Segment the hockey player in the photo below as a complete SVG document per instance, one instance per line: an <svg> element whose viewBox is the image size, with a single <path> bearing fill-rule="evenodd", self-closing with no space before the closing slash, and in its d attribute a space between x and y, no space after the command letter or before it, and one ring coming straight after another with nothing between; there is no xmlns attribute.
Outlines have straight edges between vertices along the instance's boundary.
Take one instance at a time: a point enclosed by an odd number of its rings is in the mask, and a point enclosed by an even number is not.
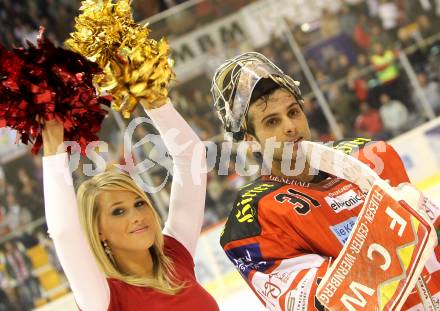
<svg viewBox="0 0 440 311"><path fill-rule="evenodd" d="M312 175L307 162L302 171L294 176L289 176L283 162L287 155L291 155L290 169L295 167L299 142L312 139L306 116L302 110L303 100L297 82L288 76L260 53L245 53L224 63L215 73L211 89L217 110L227 132L231 132L235 141L246 140L256 142L261 146L262 172L267 172L241 189L237 195L220 240L224 251L257 296L268 310L325 310L315 296L318 284L330 265L332 260L337 257L347 239L365 200L366 193L349 181L321 172ZM356 157L362 162L375 169L381 178L388 181L393 186L409 182L403 163L393 148L384 142L371 142L367 139L359 138L348 142L343 142L335 147ZM437 303L440 297L440 263L432 256L422 274ZM414 290L404 305L404 310L423 310L419 296ZM273 150L273 155L269 160L262 155L268 148ZM274 147L274 141L281 144Z"/></svg>

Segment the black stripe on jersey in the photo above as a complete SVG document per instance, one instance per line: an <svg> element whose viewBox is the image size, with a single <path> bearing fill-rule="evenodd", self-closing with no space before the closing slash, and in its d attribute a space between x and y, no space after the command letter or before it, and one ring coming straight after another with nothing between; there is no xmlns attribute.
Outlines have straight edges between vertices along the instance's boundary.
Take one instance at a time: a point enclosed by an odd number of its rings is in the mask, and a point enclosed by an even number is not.
<svg viewBox="0 0 440 311"><path fill-rule="evenodd" d="M238 194L234 204L234 206L227 220L219 242L223 247L230 242L260 235L261 229L258 219L258 204L260 199L269 193L286 185L281 183L264 181L257 179L257 180L241 189Z"/></svg>
<svg viewBox="0 0 440 311"><path fill-rule="evenodd" d="M321 311L325 311L325 308L323 304L318 300L316 296L314 298L314 304L315 310ZM316 284L319 286L320 282L321 284L322 278L317 278L316 280Z"/></svg>

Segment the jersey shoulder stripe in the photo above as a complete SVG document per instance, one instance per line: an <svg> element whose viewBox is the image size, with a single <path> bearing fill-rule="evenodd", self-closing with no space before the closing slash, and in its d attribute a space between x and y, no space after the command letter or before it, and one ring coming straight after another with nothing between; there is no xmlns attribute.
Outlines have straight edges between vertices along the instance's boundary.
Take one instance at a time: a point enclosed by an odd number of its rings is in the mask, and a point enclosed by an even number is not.
<svg viewBox="0 0 440 311"><path fill-rule="evenodd" d="M353 154L363 148L364 146L373 141L369 138L354 138L352 139L335 141L333 144L333 148L342 151L347 154L349 155Z"/></svg>
<svg viewBox="0 0 440 311"><path fill-rule="evenodd" d="M261 229L258 219L258 201L267 194L284 186L284 184L270 181L264 181L258 179L253 182L243 187L239 192L236 198L232 209L226 222L225 227L220 239L220 244L224 247L228 242L244 239L246 238L260 235Z"/></svg>

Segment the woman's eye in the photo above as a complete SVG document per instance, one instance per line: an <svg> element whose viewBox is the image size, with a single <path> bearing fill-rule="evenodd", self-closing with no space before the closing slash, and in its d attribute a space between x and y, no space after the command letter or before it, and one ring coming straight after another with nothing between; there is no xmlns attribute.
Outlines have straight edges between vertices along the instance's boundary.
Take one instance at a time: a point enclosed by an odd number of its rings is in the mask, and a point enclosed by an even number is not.
<svg viewBox="0 0 440 311"><path fill-rule="evenodd" d="M145 201L139 201L135 203L135 207L141 207L145 205Z"/></svg>
<svg viewBox="0 0 440 311"><path fill-rule="evenodd" d="M112 215L117 216L123 215L125 212L125 210L121 208L117 208L112 211Z"/></svg>

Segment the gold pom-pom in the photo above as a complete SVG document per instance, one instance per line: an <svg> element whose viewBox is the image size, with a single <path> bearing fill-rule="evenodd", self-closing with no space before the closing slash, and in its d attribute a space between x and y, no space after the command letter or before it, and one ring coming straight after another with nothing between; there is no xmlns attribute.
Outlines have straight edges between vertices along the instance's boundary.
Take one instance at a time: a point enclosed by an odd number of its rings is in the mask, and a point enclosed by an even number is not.
<svg viewBox="0 0 440 311"><path fill-rule="evenodd" d="M130 0L120 0L114 3L110 0L84 0L80 9L82 13L76 20L75 31L65 43L68 48L99 64L105 74L94 77L98 92L107 93L113 96L112 108L121 112L124 117L128 118L138 102L151 109L151 104L158 102L164 102L168 95L167 89L169 82L174 76L170 59L169 61L170 47L166 40L162 39L158 42L149 38L149 29L134 22L130 5Z"/></svg>

